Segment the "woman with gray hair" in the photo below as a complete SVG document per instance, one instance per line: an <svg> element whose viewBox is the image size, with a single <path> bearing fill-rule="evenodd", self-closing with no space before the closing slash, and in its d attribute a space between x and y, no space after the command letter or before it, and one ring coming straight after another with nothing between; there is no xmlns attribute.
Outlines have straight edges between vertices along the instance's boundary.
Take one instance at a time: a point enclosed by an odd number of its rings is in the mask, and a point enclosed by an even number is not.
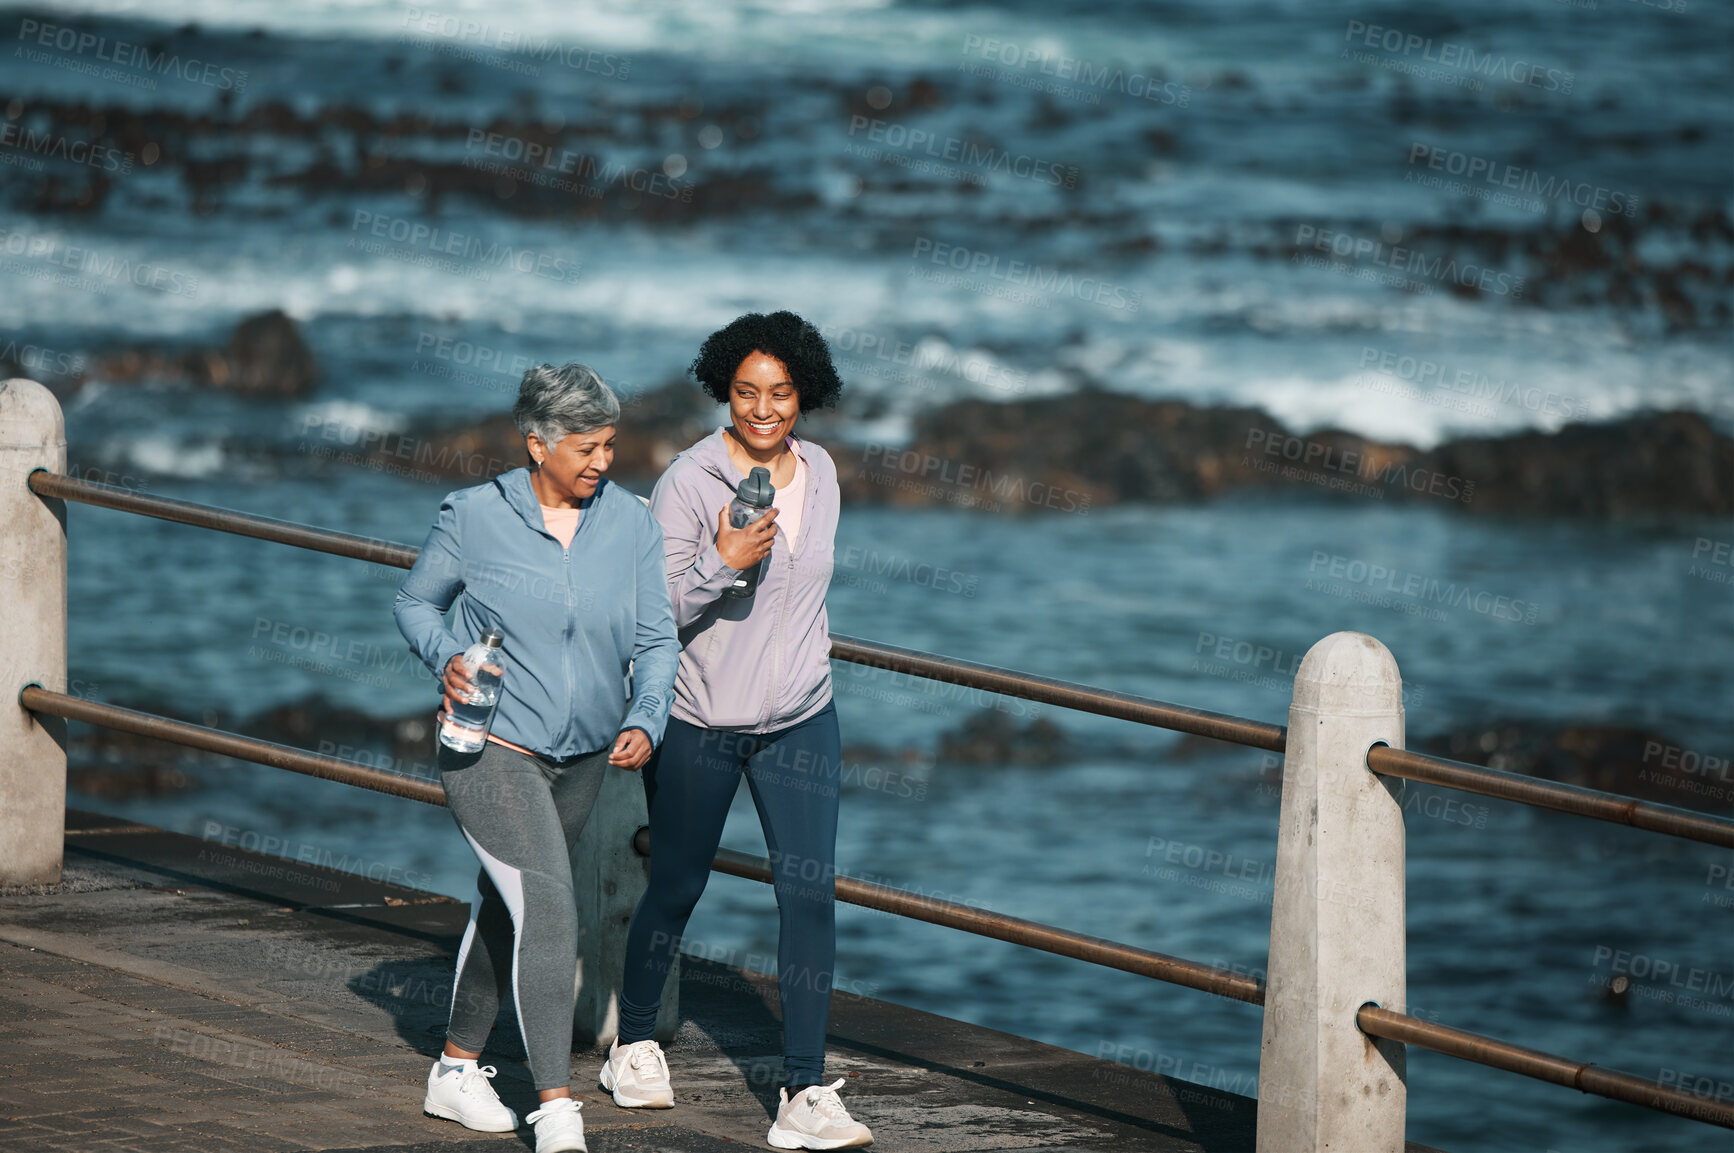
<svg viewBox="0 0 1734 1153"><path fill-rule="evenodd" d="M424 1111L484 1132L510 1131L519 1121L488 1084L496 1069L477 1065L503 995L510 988L540 1108L526 1119L535 1125L537 1153L585 1150L579 1107L570 1092L570 1055L578 925L568 857L595 801L608 764L637 771L663 736L679 650L667 586L662 531L643 503L604 478L612 461L619 403L600 377L585 365L533 368L523 376L513 414L532 464L448 495L394 606L399 630L440 682L447 710L474 688L462 657L488 631L502 633L504 674L491 731L479 752L459 753L441 743L437 759L450 810L481 864L470 921L460 947L444 1051L429 1073ZM450 628L443 616L456 604Z"/></svg>

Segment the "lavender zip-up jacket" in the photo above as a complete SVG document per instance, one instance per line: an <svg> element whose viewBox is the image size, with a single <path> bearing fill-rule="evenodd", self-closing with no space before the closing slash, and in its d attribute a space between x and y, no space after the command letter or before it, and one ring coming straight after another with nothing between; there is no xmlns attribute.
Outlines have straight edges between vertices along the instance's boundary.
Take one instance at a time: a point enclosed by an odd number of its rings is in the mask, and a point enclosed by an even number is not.
<svg viewBox="0 0 1734 1153"><path fill-rule="evenodd" d="M674 458L654 488L649 507L663 530L669 591L682 647L670 714L697 727L761 734L792 726L820 712L832 699L828 620L825 599L831 577L840 499L834 463L821 447L791 436L788 443L805 464L808 488L794 550L779 528L756 594L747 600L721 597L739 572L724 562L715 545L720 514L745 476L730 459L721 428Z"/></svg>

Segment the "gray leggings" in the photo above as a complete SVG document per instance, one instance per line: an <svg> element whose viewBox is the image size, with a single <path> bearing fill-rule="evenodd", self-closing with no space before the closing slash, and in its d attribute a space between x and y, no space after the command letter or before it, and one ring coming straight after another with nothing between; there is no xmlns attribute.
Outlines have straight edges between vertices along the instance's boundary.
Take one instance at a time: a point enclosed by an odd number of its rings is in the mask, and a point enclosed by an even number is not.
<svg viewBox="0 0 1734 1153"><path fill-rule="evenodd" d="M479 753L460 754L440 745L437 760L451 813L482 864L470 918L458 956L446 1039L467 1052L481 1052L508 989L512 994L534 1085L537 1090L569 1087L578 922L568 858L598 794L610 752L608 748L561 763L526 756L489 741Z"/></svg>

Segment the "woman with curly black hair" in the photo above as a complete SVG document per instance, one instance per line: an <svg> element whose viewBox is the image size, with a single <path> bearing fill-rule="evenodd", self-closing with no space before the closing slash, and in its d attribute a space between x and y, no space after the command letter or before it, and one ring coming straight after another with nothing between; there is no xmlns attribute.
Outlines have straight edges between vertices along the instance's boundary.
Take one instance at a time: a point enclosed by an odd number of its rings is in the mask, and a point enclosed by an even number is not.
<svg viewBox="0 0 1734 1153"><path fill-rule="evenodd" d="M836 1094L843 1080L824 1085L825 1039L835 958L834 871L841 751L830 678L827 596L840 497L833 462L823 449L793 434L801 413L833 404L842 389L827 347L815 327L790 312L744 315L707 338L691 368L707 393L728 407L729 423L676 457L657 484L649 507L663 529L670 592L682 649L666 736L644 771L652 847L649 884L630 926L617 1034L598 1079L622 1107L669 1107L673 1098L666 1062L653 1034L663 988L686 924L705 887L733 796L745 775L765 832L780 917L778 979L785 1033L784 1086L768 1143L782 1149L834 1149L867 1144L872 1133L850 1117ZM756 466L768 469L775 492L772 510L744 529L731 526L727 509L737 487ZM737 577L769 557L756 590L745 599L725 595Z"/></svg>

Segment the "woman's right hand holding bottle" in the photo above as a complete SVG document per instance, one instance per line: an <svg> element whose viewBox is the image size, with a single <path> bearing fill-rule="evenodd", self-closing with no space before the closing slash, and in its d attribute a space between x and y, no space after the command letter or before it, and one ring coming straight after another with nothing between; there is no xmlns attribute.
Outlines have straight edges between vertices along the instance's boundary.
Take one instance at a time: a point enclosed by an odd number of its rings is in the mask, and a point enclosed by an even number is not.
<svg viewBox="0 0 1734 1153"><path fill-rule="evenodd" d="M744 571L755 565L771 552L775 535L775 520L779 510L773 508L744 528L734 528L730 522L730 510L726 505L720 512L716 547L724 563L738 571Z"/></svg>

